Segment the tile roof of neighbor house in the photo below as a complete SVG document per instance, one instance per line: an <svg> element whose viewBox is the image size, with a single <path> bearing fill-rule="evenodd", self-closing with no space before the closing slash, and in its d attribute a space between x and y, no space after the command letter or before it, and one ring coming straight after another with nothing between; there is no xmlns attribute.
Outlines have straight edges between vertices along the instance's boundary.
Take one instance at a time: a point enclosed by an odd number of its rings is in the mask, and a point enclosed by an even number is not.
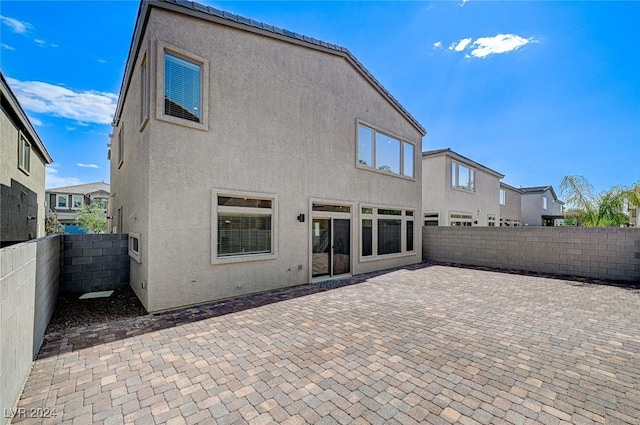
<svg viewBox="0 0 640 425"><path fill-rule="evenodd" d="M96 192L103 191L109 193L110 191L110 185L106 183L102 182L95 182L91 183L70 186L54 188L50 188L46 189L46 192L58 193L81 194L85 195Z"/></svg>
<svg viewBox="0 0 640 425"><path fill-rule="evenodd" d="M3 74L0 70L0 89L3 99L6 98L6 101L10 104L8 105L17 116L25 130L29 135L32 143L33 143L44 159L46 164L52 164L53 160L39 136L10 87Z"/></svg>
<svg viewBox="0 0 640 425"><path fill-rule="evenodd" d="M454 151L450 148L439 148L441 149L430 150L421 152L423 157L440 155L449 154L450 156L455 157L460 160L483 170L500 178L504 178L504 175L490 168L485 166L458 153Z"/></svg>
<svg viewBox="0 0 640 425"><path fill-rule="evenodd" d="M523 193L524 192L520 189L510 185L501 181L500 184L500 186L505 187L514 191L521 193Z"/></svg>
<svg viewBox="0 0 640 425"><path fill-rule="evenodd" d="M141 0L124 76L120 92L121 94L114 118L114 122L118 121L121 111L121 102L128 87L132 66L138 53L139 38L143 32L143 28L146 24L148 14L151 7L157 7L222 24L304 46L343 56L392 104L396 107L407 120L424 136L427 132L424 128L357 59L347 48L323 41L248 18L194 2L179 0Z"/></svg>

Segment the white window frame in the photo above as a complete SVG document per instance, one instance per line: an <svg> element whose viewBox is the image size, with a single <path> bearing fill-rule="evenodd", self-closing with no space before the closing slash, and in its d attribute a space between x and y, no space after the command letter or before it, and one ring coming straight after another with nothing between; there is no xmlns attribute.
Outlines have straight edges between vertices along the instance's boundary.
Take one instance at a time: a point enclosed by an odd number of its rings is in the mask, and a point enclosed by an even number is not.
<svg viewBox="0 0 640 425"><path fill-rule="evenodd" d="M118 149L118 169L120 169L123 164L124 160L124 147L125 143L124 136L125 138L124 131L124 124L122 123L118 133L118 138L117 143Z"/></svg>
<svg viewBox="0 0 640 425"><path fill-rule="evenodd" d="M356 167L362 169L375 172L386 175L412 180L416 180L416 148L415 144L404 139L394 134L362 121L356 119L356 153L355 157L356 163ZM399 173L388 171L379 170L377 167L376 142L378 133L395 140L399 142ZM372 132L371 151L372 164L368 165L359 163L360 153L360 126L367 128ZM412 147L413 151L412 175L405 175L405 150L408 146Z"/></svg>
<svg viewBox="0 0 640 425"><path fill-rule="evenodd" d="M469 223L469 226L467 226L464 224L459 225L455 225L455 227L467 227L473 226L473 213L456 211L451 211L449 214L449 226L454 226L453 222L460 223ZM458 215L462 217L454 217L454 215Z"/></svg>
<svg viewBox="0 0 640 425"><path fill-rule="evenodd" d="M433 211L428 211L423 213L423 226L427 226L426 222L429 221L436 221L438 225L434 227L440 226L440 216L439 212Z"/></svg>
<svg viewBox="0 0 640 425"><path fill-rule="evenodd" d="M70 209L69 198L69 196L65 194L65 195L60 194L56 194L56 204L55 208L58 209ZM66 206L62 207L60 206L59 201L60 197L61 198L65 199Z"/></svg>
<svg viewBox="0 0 640 425"><path fill-rule="evenodd" d="M71 206L70 204L71 209L76 210L78 210L84 203L84 196L82 195L72 195L71 198ZM77 207L75 206L75 202L76 198L80 198L80 207Z"/></svg>
<svg viewBox="0 0 640 425"><path fill-rule="evenodd" d="M150 99L150 78L149 63L147 51L142 54L142 58L140 64L140 127L139 131L143 131L149 121Z"/></svg>
<svg viewBox="0 0 640 425"><path fill-rule="evenodd" d="M243 262L269 260L278 259L278 194L270 193L238 191L225 189L212 189L211 204L211 264L219 264ZM218 257L218 213L262 214L268 213L271 214L271 253L266 253L253 254L231 255L222 257ZM257 199L271 200L271 208L254 208L244 207L218 206L218 197L228 197L246 198Z"/></svg>
<svg viewBox="0 0 640 425"><path fill-rule="evenodd" d="M141 238L140 234L136 233L129 233L128 240L128 253L131 258L138 263L142 263L141 253L141 249L140 241L141 243ZM134 240L137 241L137 251L134 247Z"/></svg>
<svg viewBox="0 0 640 425"><path fill-rule="evenodd" d="M546 196L542 196L542 206L543 210L548 210L548 200Z"/></svg>
<svg viewBox="0 0 640 425"><path fill-rule="evenodd" d="M460 162L453 160L451 162L451 184L452 188L470 193L476 193L475 173L475 169L474 168ZM463 167L469 170L468 178L472 188L468 188L460 185L460 167Z"/></svg>
<svg viewBox="0 0 640 425"><path fill-rule="evenodd" d="M501 206L506 206L506 190L504 189L500 189L499 196L499 202Z"/></svg>
<svg viewBox="0 0 640 425"><path fill-rule="evenodd" d="M358 206L359 215L358 213L358 233L360 236L358 242L358 253L360 262L378 261L390 258L402 257L415 255L417 251L416 247L419 242L417 235L416 216L417 210L411 207L395 206L363 203ZM378 254L378 219L396 219L401 221L401 229L400 252L385 254ZM363 256L362 237L362 230L363 220L372 220L372 254L367 256ZM410 220L413 224L413 250L407 250L407 224ZM399 210L401 215L390 215L380 214L377 210ZM372 209L371 213L365 213L362 209ZM407 211L413 215L407 215Z"/></svg>
<svg viewBox="0 0 640 425"><path fill-rule="evenodd" d="M156 79L156 119L175 124L199 130L208 131L209 82L209 61L206 59L180 48L159 41L157 44ZM201 70L201 79L200 83L201 97L201 117L200 122L191 121L165 114L164 96L165 84L165 54L167 53L200 66Z"/></svg>
<svg viewBox="0 0 640 425"><path fill-rule="evenodd" d="M30 175L31 154L32 150L31 148L31 144L25 136L21 131L19 131L18 140L18 168L23 172L28 175Z"/></svg>

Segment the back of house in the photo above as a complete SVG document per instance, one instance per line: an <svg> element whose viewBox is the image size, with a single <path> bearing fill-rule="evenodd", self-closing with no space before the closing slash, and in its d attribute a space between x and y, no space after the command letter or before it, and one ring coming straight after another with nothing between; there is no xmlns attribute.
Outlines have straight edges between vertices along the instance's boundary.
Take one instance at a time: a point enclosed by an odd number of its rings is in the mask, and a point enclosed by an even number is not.
<svg viewBox="0 0 640 425"><path fill-rule="evenodd" d="M420 161L424 129L358 61L347 49L195 3L163 1L141 3L116 113L110 153L111 169L110 230L130 234L131 285L149 311L157 311L246 294L420 262L421 172Z"/></svg>

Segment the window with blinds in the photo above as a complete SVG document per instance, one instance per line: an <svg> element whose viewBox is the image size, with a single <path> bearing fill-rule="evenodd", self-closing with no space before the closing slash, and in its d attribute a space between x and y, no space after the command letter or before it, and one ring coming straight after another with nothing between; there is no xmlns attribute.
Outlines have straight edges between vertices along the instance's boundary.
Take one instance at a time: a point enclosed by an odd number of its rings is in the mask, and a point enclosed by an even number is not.
<svg viewBox="0 0 640 425"><path fill-rule="evenodd" d="M194 122L201 122L201 65L178 57L169 53L165 52L165 74L164 78L165 84L165 101L164 114Z"/></svg>
<svg viewBox="0 0 640 425"><path fill-rule="evenodd" d="M30 143L29 143L22 133L19 134L18 159L18 168L28 174L30 171L30 167L31 147Z"/></svg>

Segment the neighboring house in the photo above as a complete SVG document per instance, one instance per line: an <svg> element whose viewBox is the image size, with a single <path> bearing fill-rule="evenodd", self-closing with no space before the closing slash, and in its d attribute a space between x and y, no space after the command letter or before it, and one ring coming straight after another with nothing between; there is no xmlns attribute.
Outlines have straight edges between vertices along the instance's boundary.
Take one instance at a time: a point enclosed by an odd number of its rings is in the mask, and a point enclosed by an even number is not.
<svg viewBox="0 0 640 425"><path fill-rule="evenodd" d="M522 225L522 191L501 181L500 183L499 197L500 211L500 215L499 226L503 227L517 227Z"/></svg>
<svg viewBox="0 0 640 425"><path fill-rule="evenodd" d="M0 72L1 107L0 124L0 247L44 236L45 232L45 165L53 162L42 141L9 86L3 74Z"/></svg>
<svg viewBox="0 0 640 425"><path fill-rule="evenodd" d="M95 201L101 203L106 213L108 201L110 196L110 185L103 182L95 182L91 183L71 186L47 189L46 193L48 209L48 214L55 213L60 223L64 225L66 233L83 233L75 223L77 215L77 210L84 204L88 205Z"/></svg>
<svg viewBox="0 0 640 425"><path fill-rule="evenodd" d="M519 188L522 193L522 211L521 215L523 225L528 226L551 226L562 225L564 218L564 203L558 199L552 186L540 186Z"/></svg>
<svg viewBox="0 0 640 425"><path fill-rule="evenodd" d="M345 48L191 2L145 1L140 6L114 121L110 154L111 170L110 231L130 234L131 286L148 311L158 311L246 294L421 262L421 169L418 162L425 130Z"/></svg>
<svg viewBox="0 0 640 425"><path fill-rule="evenodd" d="M422 152L422 167L423 189L422 194L423 224L427 226L496 226L500 218L499 196L500 180L504 175L446 148Z"/></svg>

